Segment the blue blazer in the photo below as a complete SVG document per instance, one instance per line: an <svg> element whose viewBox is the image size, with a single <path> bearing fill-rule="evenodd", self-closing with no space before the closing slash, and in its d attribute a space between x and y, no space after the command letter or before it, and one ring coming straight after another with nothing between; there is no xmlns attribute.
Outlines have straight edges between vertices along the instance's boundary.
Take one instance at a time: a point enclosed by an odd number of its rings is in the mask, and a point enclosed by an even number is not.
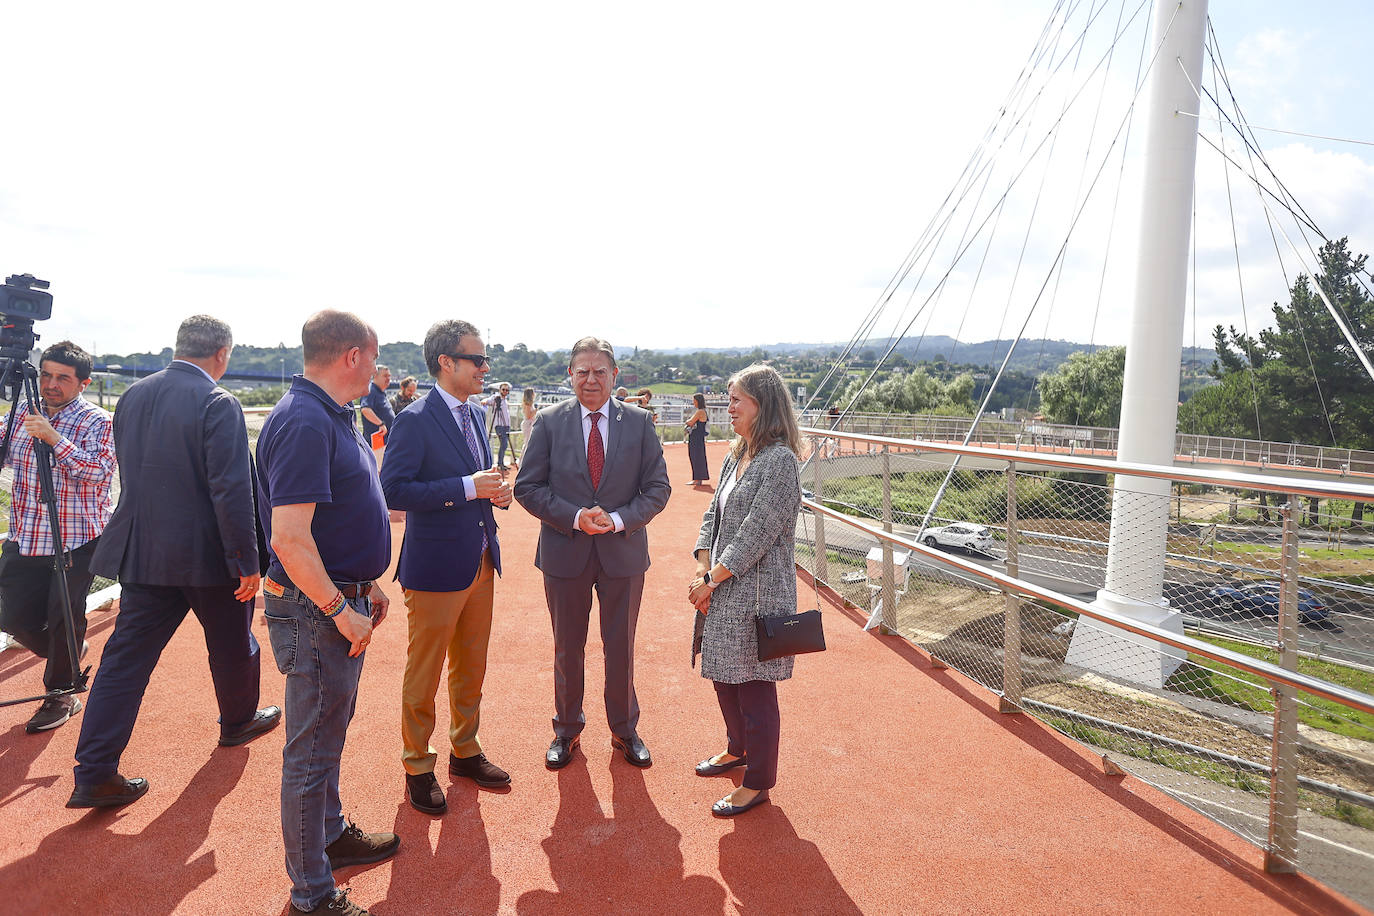
<svg viewBox="0 0 1374 916"><path fill-rule="evenodd" d="M458 424L436 388L425 397L413 403L397 416L387 440L380 475L382 488L389 508L406 511L406 526L395 578L407 589L423 591L457 591L470 587L480 567L482 536L486 533L495 570L500 573L500 553L492 505L488 499L466 500L462 478L493 465L485 430L485 411L472 405L481 457L475 462Z"/></svg>

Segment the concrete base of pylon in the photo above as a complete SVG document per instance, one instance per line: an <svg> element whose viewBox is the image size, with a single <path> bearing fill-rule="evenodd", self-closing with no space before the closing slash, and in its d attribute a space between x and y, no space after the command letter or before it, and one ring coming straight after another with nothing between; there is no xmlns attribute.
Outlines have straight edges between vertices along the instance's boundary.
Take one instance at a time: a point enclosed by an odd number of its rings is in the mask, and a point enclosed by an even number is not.
<svg viewBox="0 0 1374 916"><path fill-rule="evenodd" d="M1095 672L1114 679L1159 689L1187 658L1184 652L1156 641L1086 617L1080 617L1075 626L1066 660L1068 664ZM1101 590L1092 606L1183 636L1182 614L1168 607L1167 599L1154 605Z"/></svg>

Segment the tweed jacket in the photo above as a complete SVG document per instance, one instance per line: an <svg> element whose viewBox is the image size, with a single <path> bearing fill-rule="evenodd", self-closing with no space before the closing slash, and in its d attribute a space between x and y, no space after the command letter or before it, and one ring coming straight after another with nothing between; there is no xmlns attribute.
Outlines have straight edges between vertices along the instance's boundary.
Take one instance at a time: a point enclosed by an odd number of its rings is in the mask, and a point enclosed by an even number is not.
<svg viewBox="0 0 1374 916"><path fill-rule="evenodd" d="M709 549L712 562L722 563L733 574L713 591L707 615L694 614L701 655L703 677L723 683L737 684L755 680L779 681L791 677L794 660L791 656L759 663L754 617L795 613L797 606L794 540L801 493L797 456L780 442L764 449L753 459L737 481L722 510L718 489L705 515L694 550ZM737 461L727 456L718 479L724 481L734 474Z"/></svg>

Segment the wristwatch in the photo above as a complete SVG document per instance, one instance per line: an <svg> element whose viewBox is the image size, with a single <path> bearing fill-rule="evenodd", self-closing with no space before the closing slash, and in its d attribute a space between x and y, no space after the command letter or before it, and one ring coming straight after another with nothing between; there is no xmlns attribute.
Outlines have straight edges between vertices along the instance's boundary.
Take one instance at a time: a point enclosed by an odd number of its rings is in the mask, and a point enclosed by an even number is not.
<svg viewBox="0 0 1374 916"><path fill-rule="evenodd" d="M703 584L713 591L720 583L713 580L709 569L703 576Z"/></svg>

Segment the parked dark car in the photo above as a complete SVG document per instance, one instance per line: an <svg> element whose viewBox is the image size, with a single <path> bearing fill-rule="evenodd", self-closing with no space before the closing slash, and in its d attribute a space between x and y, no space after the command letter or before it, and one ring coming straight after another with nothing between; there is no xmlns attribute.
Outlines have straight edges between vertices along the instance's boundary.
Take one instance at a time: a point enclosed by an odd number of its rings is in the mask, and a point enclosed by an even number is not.
<svg viewBox="0 0 1374 916"><path fill-rule="evenodd" d="M1210 591L1210 598L1225 612L1245 612L1277 618L1279 614L1280 583L1274 582L1262 582L1239 587L1217 586ZM1326 620L1329 616L1329 609L1307 589L1299 589L1298 594L1299 621L1305 623Z"/></svg>

